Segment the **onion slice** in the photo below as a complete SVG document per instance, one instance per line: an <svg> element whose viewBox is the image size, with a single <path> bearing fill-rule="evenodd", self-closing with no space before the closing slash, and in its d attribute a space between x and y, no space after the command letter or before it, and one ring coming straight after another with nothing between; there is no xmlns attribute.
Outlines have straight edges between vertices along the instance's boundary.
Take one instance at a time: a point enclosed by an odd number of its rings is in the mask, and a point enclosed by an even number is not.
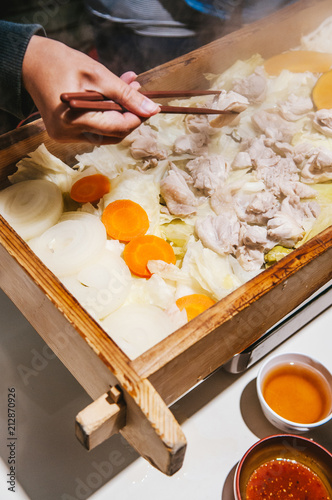
<svg viewBox="0 0 332 500"><path fill-rule="evenodd" d="M148 304L126 304L103 320L101 324L105 331L122 350L126 353L129 358L134 359L172 333L175 329L174 325L170 317L161 308Z"/></svg>
<svg viewBox="0 0 332 500"><path fill-rule="evenodd" d="M49 228L58 222L63 209L63 202L61 190L54 182L43 179L22 181L12 185L0 192L0 213L23 239L27 241L40 235Z"/></svg>
<svg viewBox="0 0 332 500"><path fill-rule="evenodd" d="M96 319L101 319L118 309L124 302L130 290L133 279L129 270L123 259L109 250L105 250L98 259L97 261L84 268L75 276L64 277L62 281L68 289L77 299L86 310Z"/></svg>
<svg viewBox="0 0 332 500"><path fill-rule="evenodd" d="M76 213L74 218L67 217L59 222L37 238L29 242L32 249L44 263L56 276L60 277L77 274L84 267L91 264L96 261L106 246L106 231L104 226L97 216L86 213Z"/></svg>

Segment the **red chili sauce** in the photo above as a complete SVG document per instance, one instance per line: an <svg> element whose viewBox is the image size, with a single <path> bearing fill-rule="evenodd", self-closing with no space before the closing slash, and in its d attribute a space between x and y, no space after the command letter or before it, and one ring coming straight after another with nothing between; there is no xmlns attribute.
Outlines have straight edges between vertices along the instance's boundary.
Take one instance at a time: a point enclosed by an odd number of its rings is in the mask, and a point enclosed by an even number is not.
<svg viewBox="0 0 332 500"><path fill-rule="evenodd" d="M321 480L316 474L307 467L295 461L283 459L274 459L258 467L252 474L248 482L246 489L246 500L265 500L269 499L274 500L331 500L329 493Z"/></svg>

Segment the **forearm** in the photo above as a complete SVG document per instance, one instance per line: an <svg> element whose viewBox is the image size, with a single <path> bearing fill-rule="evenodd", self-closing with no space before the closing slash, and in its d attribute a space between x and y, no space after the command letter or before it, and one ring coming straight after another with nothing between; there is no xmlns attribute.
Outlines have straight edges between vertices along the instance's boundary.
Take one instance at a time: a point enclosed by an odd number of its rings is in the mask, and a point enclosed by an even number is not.
<svg viewBox="0 0 332 500"><path fill-rule="evenodd" d="M42 27L36 24L28 25L12 23L0 20L0 108L20 118L28 116L33 109L34 103L30 96L24 87L22 81L22 66L25 53L31 37L35 34L41 35L45 34Z"/></svg>

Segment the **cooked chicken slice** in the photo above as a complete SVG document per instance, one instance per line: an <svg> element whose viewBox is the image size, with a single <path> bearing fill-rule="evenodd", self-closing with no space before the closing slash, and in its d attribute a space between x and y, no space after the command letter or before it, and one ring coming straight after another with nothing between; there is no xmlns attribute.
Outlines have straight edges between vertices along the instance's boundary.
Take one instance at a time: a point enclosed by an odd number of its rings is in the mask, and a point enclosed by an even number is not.
<svg viewBox="0 0 332 500"><path fill-rule="evenodd" d="M289 182L295 182L299 180L298 168L292 158L286 158L278 157L278 161L276 165L272 166L262 167L256 170L256 174L258 179L262 179L267 187L271 192L277 196L279 196L285 188L285 184Z"/></svg>
<svg viewBox="0 0 332 500"><path fill-rule="evenodd" d="M294 125L284 119L278 114L264 110L256 112L252 117L252 122L257 129L263 133L266 137L275 141L286 142L290 143L295 131Z"/></svg>
<svg viewBox="0 0 332 500"><path fill-rule="evenodd" d="M250 224L255 224L262 225L266 224L269 219L280 209L280 204L278 200L274 194L268 191L263 191L256 194L250 199L249 203L245 206L241 205L241 197L237 197L236 211L238 216L241 221L246 222Z"/></svg>
<svg viewBox="0 0 332 500"><path fill-rule="evenodd" d="M301 198L315 198L317 195L317 191L307 185L297 181L289 181L281 184L281 192L284 196L288 197L289 196Z"/></svg>
<svg viewBox="0 0 332 500"><path fill-rule="evenodd" d="M320 212L320 208L317 202L312 201L308 202L301 202L299 198L295 196L291 197L287 197L282 201L281 206L281 211L293 217L299 223L303 224L305 219L314 219L318 216Z"/></svg>
<svg viewBox="0 0 332 500"><path fill-rule="evenodd" d="M196 233L203 245L221 255L234 252L234 250L237 246L239 241L239 236L240 224L235 214L231 215L227 214L228 215L209 216L203 219L199 219L196 223L195 228Z"/></svg>
<svg viewBox="0 0 332 500"><path fill-rule="evenodd" d="M219 186L223 184L227 177L229 170L229 165L221 155L212 155L208 156L201 156L193 160L191 160L186 164L186 168L193 180L194 187L200 191L206 196L211 196L217 188Z"/></svg>
<svg viewBox="0 0 332 500"><path fill-rule="evenodd" d="M236 92L232 91L227 92L226 90L222 90L218 97L214 101L211 108L217 109L231 111L241 112L247 109L249 103L248 99L244 96Z"/></svg>
<svg viewBox="0 0 332 500"><path fill-rule="evenodd" d="M252 271L259 270L262 266L264 262L264 253L275 246L275 242L268 237L267 228L262 226L245 224L242 223L239 234L239 246L236 250L235 254L241 265L246 271Z"/></svg>
<svg viewBox="0 0 332 500"><path fill-rule="evenodd" d="M332 109L323 109L316 111L315 115L314 113L313 124L314 128L323 134L329 137L332 137Z"/></svg>
<svg viewBox="0 0 332 500"><path fill-rule="evenodd" d="M285 120L290 121L295 121L305 117L313 108L313 103L310 97L299 96L291 93L286 101L278 104L279 113Z"/></svg>
<svg viewBox="0 0 332 500"><path fill-rule="evenodd" d="M167 154L166 150L160 148L158 144L157 138L157 134L150 126L146 125L142 125L136 129L127 139L131 141L130 151L133 158L138 159L148 158L150 157L159 160L167 158Z"/></svg>
<svg viewBox="0 0 332 500"><path fill-rule="evenodd" d="M223 214L236 215L235 208L235 203L231 193L223 186L218 188L211 196L210 200L210 204L213 211L218 215Z"/></svg>
<svg viewBox="0 0 332 500"><path fill-rule="evenodd" d="M260 250L243 246L240 246L236 251L236 257L238 261L242 268L246 271L257 271L263 266L264 262L264 253Z"/></svg>
<svg viewBox="0 0 332 500"><path fill-rule="evenodd" d="M277 243L283 246L291 248L299 241L303 238L304 234L304 229L301 223L298 222L293 216L286 213L282 211L278 211L273 218L269 220L267 224L268 236Z"/></svg>
<svg viewBox="0 0 332 500"><path fill-rule="evenodd" d="M207 135L213 135L218 132L215 128L210 126L209 120L207 115L199 114L187 114L184 121L186 128L189 133L201 133Z"/></svg>
<svg viewBox="0 0 332 500"><path fill-rule="evenodd" d="M196 213L197 208L199 201L195 196L188 186L182 172L174 166L172 166L167 175L160 183L160 191L161 195L165 201L168 209L170 213L180 217Z"/></svg>
<svg viewBox="0 0 332 500"><path fill-rule="evenodd" d="M294 154L294 147L290 144L286 142L283 142L275 141L267 139L265 143L266 146L271 148L277 155L285 157L290 156L291 158Z"/></svg>
<svg viewBox="0 0 332 500"><path fill-rule="evenodd" d="M207 150L208 136L204 133L192 133L190 134L185 134L180 136L175 140L173 149L175 154L181 154L186 153L194 155L204 154Z"/></svg>
<svg viewBox="0 0 332 500"><path fill-rule="evenodd" d="M252 166L251 158L249 153L245 151L240 151L235 157L232 163L232 169L234 170L238 170L250 167Z"/></svg>
<svg viewBox="0 0 332 500"><path fill-rule="evenodd" d="M243 143L242 148L244 150L248 153L251 159L252 164L257 168L273 166L277 164L280 158L271 148L266 146L265 142L266 138L263 135L259 137Z"/></svg>
<svg viewBox="0 0 332 500"><path fill-rule="evenodd" d="M233 91L228 92L224 90L222 90L221 94L215 99L211 107L217 109L228 111L233 111L237 113L241 113L242 111L246 110L249 105L249 102L247 98ZM220 128L228 125L233 126L238 122L239 118L239 114L221 114L216 117L210 120L210 125L215 128Z"/></svg>
<svg viewBox="0 0 332 500"><path fill-rule="evenodd" d="M267 81L263 70L260 66L252 74L247 77L240 80L236 80L233 86L233 90L237 93L247 98L250 104L260 103L264 101L266 96L267 88Z"/></svg>
<svg viewBox="0 0 332 500"><path fill-rule="evenodd" d="M311 149L311 155L309 156L310 152L309 151L302 161L301 181L305 183L313 183L324 182L332 180L332 151L325 149Z"/></svg>
<svg viewBox="0 0 332 500"><path fill-rule="evenodd" d="M268 237L267 232L267 228L263 226L255 225L250 225L242 222L240 229L239 236L239 245L262 251L267 249L271 249L275 244L275 242L272 242Z"/></svg>

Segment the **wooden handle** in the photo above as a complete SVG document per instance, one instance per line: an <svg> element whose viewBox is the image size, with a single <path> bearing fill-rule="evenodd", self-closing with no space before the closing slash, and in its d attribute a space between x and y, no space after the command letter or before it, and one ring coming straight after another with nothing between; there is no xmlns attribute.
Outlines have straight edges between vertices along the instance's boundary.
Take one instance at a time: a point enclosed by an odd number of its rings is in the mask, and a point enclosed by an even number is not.
<svg viewBox="0 0 332 500"><path fill-rule="evenodd" d="M75 429L76 436L83 446L89 450L94 448L116 433L125 426L126 416L126 405L124 404L121 391L115 386L84 409L77 415Z"/></svg>

